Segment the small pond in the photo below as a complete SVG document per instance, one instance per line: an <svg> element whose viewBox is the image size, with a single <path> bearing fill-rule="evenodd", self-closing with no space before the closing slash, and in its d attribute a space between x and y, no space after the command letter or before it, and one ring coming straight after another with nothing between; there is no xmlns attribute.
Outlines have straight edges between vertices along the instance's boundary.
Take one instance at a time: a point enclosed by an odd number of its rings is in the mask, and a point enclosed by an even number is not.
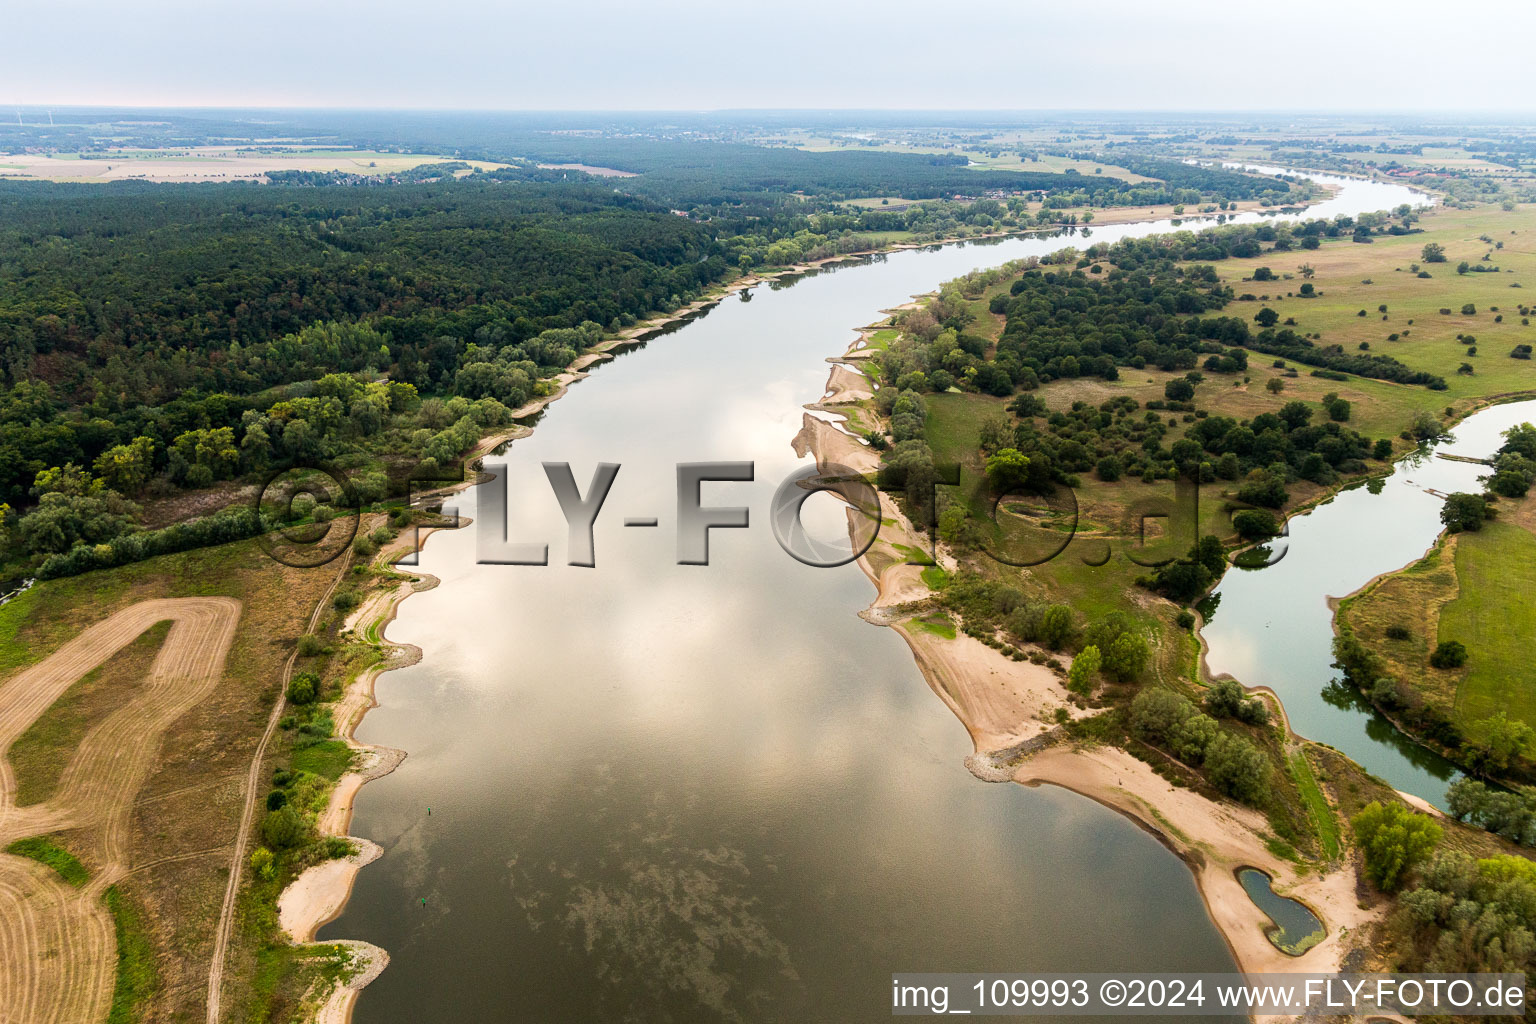
<svg viewBox="0 0 1536 1024"><path fill-rule="evenodd" d="M1251 900L1274 922L1275 927L1266 931L1267 936L1276 947L1288 955L1299 956L1322 940L1327 933L1317 917L1302 903L1276 894L1272 889L1270 876L1258 869L1244 868L1237 872L1238 880Z"/></svg>

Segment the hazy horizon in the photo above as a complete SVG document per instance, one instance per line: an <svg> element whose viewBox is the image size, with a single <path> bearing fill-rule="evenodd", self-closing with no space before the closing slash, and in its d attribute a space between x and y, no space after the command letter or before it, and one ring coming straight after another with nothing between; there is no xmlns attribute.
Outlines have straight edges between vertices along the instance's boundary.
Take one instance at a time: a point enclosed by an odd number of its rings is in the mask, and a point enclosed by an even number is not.
<svg viewBox="0 0 1536 1024"><path fill-rule="evenodd" d="M64 0L48 5L15 5L7 12L8 60L0 70L0 107L96 106L155 108L632 112L761 110L1274 112L1530 112L1536 67L1488 59L1536 26L1536 8L1516 0L1490 0L1458 22L1422 0L1391 8L1300 0L1282 9L1235 8L1218 0L1195 0L1174 13L1141 0L1104 0L1091 14L1054 5L1019 5L967 19L941 16L912 0L726 8L676 0L640 9L611 0L586 5L578 16L562 8L500 8L481 0L429 12L404 0L339 0L322 8L289 0L239 10L185 0L148 0L130 7L89 0Z"/></svg>

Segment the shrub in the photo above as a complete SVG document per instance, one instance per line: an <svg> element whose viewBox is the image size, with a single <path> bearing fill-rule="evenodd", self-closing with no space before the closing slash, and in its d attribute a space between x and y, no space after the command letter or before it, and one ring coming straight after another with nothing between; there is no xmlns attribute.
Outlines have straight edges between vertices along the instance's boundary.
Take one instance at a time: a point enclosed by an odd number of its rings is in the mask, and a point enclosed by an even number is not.
<svg viewBox="0 0 1536 1024"><path fill-rule="evenodd" d="M298 642L298 653L302 656L308 657L315 656L325 653L327 649L319 636L307 633L301 636Z"/></svg>
<svg viewBox="0 0 1536 1024"><path fill-rule="evenodd" d="M273 852L265 847L258 847L251 855L249 862L253 873L263 881L270 881L274 878L276 873Z"/></svg>
<svg viewBox="0 0 1536 1024"><path fill-rule="evenodd" d="M276 850L287 849L298 845L302 842L306 830L303 820L292 806L285 806L277 810L268 812L262 821L260 831L266 845Z"/></svg>
<svg viewBox="0 0 1536 1024"><path fill-rule="evenodd" d="M1268 781L1269 765L1262 752L1245 738L1220 731L1207 746L1205 757L1205 767L1208 780L1218 791L1243 802L1253 804L1259 802Z"/></svg>
<svg viewBox="0 0 1536 1024"><path fill-rule="evenodd" d="M1429 661L1433 667L1441 669L1457 668L1465 664L1468 654L1466 647L1460 641L1452 640L1440 642L1430 656Z"/></svg>
<svg viewBox="0 0 1536 1024"><path fill-rule="evenodd" d="M1395 624L1387 627L1385 631L1385 636L1389 639L1401 641L1406 640L1411 638L1411 632L1404 626Z"/></svg>
<svg viewBox="0 0 1536 1024"><path fill-rule="evenodd" d="M1233 526L1241 537L1250 540L1257 540L1276 536L1280 530L1275 515L1269 511L1257 509L1245 509L1237 512L1232 516Z"/></svg>
<svg viewBox="0 0 1536 1024"><path fill-rule="evenodd" d="M315 673L305 672L294 676L290 682L287 691L287 697L290 702L299 705L306 705L315 701L319 694L321 686L321 680Z"/></svg>

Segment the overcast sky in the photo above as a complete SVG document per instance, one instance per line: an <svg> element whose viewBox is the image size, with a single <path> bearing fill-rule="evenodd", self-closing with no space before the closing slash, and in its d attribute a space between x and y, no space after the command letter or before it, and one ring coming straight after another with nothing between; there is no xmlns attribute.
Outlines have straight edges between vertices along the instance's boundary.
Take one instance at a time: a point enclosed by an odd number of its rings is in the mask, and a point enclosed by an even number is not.
<svg viewBox="0 0 1536 1024"><path fill-rule="evenodd" d="M1536 64L1526 52L1536 28L1536 0L1484 0L1463 4L1409 0L1310 0L1250 4L1233 0L1028 0L960 5L909 0L773 0L763 3L686 0L552 0L539 4L451 0L0 0L0 105L336 106L519 109L653 109L784 108L1498 110L1536 110Z"/></svg>

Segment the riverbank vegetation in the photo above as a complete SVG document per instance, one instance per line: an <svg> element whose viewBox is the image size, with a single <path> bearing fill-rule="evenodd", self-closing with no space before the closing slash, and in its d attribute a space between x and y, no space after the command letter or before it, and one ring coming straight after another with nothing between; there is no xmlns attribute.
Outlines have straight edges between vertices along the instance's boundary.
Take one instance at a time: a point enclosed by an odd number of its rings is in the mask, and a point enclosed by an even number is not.
<svg viewBox="0 0 1536 1024"><path fill-rule="evenodd" d="M1202 678L1188 611L1226 569L1233 550L1261 563L1286 514L1381 472L1390 460L1488 399L1532 388L1519 358L1487 374L1456 372L1476 344L1455 315L1468 274L1366 306L1360 294L1391 274L1398 251L1421 256L1425 244L1456 250L1462 233L1497 216L1518 233L1536 224L1529 212L1481 209L1372 217L1259 239L1240 229L1064 252L949 282L919 308L894 314L864 367L882 385L872 402L886 418L884 473L915 523L929 522L959 568L935 576L935 598L967 632L1011 657L1051 667L1063 677L1078 711L1056 719L1065 741L1121 745L1177 785L1260 808L1269 824L1271 851L1319 867L1355 856L1388 911L1380 954L1398 966L1526 963L1535 949L1501 953L1501 944L1536 923L1521 909L1472 934L1446 907L1445 893L1497 902L1486 872L1516 874L1536 801L1462 784L1450 821L1438 825L1336 752L1290 737L1261 699ZM1447 585L1458 610L1422 621L1396 592L1379 601L1387 620L1371 625L1441 681L1444 708L1403 702L1393 719L1471 753L1480 769L1518 770L1534 735L1517 718L1523 612L1502 610L1532 585L1520 568L1526 491L1536 475L1524 432L1518 432L1489 468L1497 490L1449 503L1460 532L1406 574L1420 590ZM1367 696L1404 691L1401 680L1344 630L1339 660L1348 677L1368 676ZM1492 311L1487 297L1467 302L1511 348L1529 327L1520 304ZM1123 635L1144 657L1132 672L1111 671L1107 654ZM1351 337L1372 323L1398 337L1378 345L1334 343L1335 329ZM1403 291L1423 287L1416 258L1405 265ZM1297 271L1274 269L1294 251ZM1469 578L1458 588L1451 556ZM1467 687L1480 659L1487 676ZM1200 482L1199 505L1184 498Z"/></svg>
<svg viewBox="0 0 1536 1024"><path fill-rule="evenodd" d="M118 1020L168 1019L202 1013L212 936L219 914L248 768L286 663L313 607L333 579L333 571L289 569L273 560L252 540L168 555L80 576L42 581L0 608L0 636L5 636L5 674L44 658L93 623L149 598L219 595L239 599L242 609L221 679L206 701L172 723L158 744L154 765L129 814L125 850L131 871L111 887L119 933ZM72 685L22 733L9 753L26 800L47 800L81 735L138 692L167 632L163 623L148 630L108 662ZM259 947L271 941L250 931L252 905L243 903L230 954L232 977L225 1005L253 1006L248 989ZM95 872L93 827L48 838L60 853L38 858ZM284 984L302 993L310 979L296 976ZM278 754L285 757L287 731L279 731Z"/></svg>

